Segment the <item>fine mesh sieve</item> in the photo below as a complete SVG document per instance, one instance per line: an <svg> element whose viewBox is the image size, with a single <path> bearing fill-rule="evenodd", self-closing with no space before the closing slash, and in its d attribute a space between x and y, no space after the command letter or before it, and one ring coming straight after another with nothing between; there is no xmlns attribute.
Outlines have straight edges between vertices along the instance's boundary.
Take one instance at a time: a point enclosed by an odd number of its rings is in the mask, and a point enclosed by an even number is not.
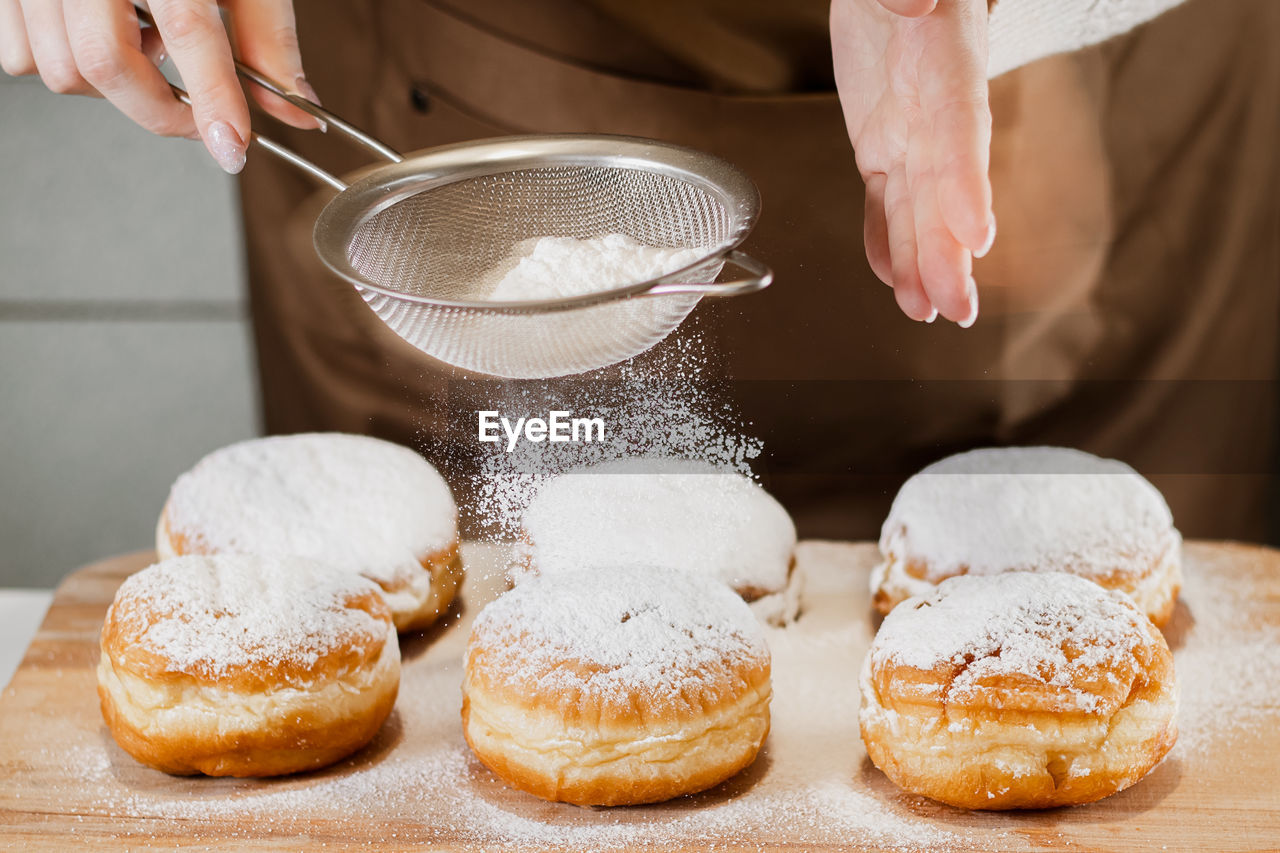
<svg viewBox="0 0 1280 853"><path fill-rule="evenodd" d="M716 156L647 139L601 135L517 136L438 147L405 157L317 104L291 92L238 60L237 73L319 119L391 164L367 168L347 184L283 146L255 133L252 141L339 191L320 213L314 229L314 246L324 265L353 284L371 309L399 336L436 359L469 371L514 378L541 378L583 372L622 361L647 350L677 327L703 296L728 296L762 289L772 283L771 269L737 250L759 214L759 191L741 171ZM644 245L699 250L697 262L654 279L601 289L582 296L522 302L487 301L498 279L495 271L522 242L544 236L597 237L621 233ZM741 280L715 282L726 262L745 271Z"/></svg>
<svg viewBox="0 0 1280 853"><path fill-rule="evenodd" d="M398 335L434 357L464 369L500 376L531 378L577 373L625 360L648 349L676 328L704 295L729 295L766 287L772 275L766 267L734 250L751 228L759 203L753 184L718 158L674 146L632 138L601 136L511 137L431 150L393 166L382 167L353 183L321 212L315 231L316 248L325 264L355 285L367 303ZM503 263L521 242L548 235L588 238L623 233L645 245L697 249L703 256L695 263L657 279L599 290L583 296L530 302L487 302ZM748 277L736 282L713 283L727 260L747 271Z"/></svg>

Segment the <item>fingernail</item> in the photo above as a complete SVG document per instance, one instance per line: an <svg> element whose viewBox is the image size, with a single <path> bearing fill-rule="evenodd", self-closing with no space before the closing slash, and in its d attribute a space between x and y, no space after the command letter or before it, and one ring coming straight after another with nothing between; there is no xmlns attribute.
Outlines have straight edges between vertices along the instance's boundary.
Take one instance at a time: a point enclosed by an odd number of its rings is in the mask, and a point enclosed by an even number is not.
<svg viewBox="0 0 1280 853"><path fill-rule="evenodd" d="M935 322L938 316L938 312L936 308L932 308L930 315L924 319L925 323L931 324Z"/></svg>
<svg viewBox="0 0 1280 853"><path fill-rule="evenodd" d="M245 144L235 129L225 122L219 121L213 123L208 127L205 135L208 149L221 168L229 174L238 174L244 167L246 161Z"/></svg>
<svg viewBox="0 0 1280 853"><path fill-rule="evenodd" d="M981 258L988 254L994 242L996 235L996 223L994 214L990 214L985 238L981 247L973 252L973 257L977 258Z"/></svg>
<svg viewBox="0 0 1280 853"><path fill-rule="evenodd" d="M322 105L318 95L303 75L300 75L295 78L294 85L294 93L308 100L317 105ZM318 129L322 132L327 132L327 123L321 119L311 116L316 123Z"/></svg>
<svg viewBox="0 0 1280 853"><path fill-rule="evenodd" d="M978 294L975 280L971 275L968 280L967 293L969 311L965 318L962 319L956 324L961 328L967 329L972 327L977 318L979 307Z"/></svg>
<svg viewBox="0 0 1280 853"><path fill-rule="evenodd" d="M157 67L161 66L168 60L169 56L165 50L161 49L156 55L154 60Z"/></svg>
<svg viewBox="0 0 1280 853"><path fill-rule="evenodd" d="M318 95L303 75L298 75L295 80L295 93L309 100L318 105L322 105Z"/></svg>

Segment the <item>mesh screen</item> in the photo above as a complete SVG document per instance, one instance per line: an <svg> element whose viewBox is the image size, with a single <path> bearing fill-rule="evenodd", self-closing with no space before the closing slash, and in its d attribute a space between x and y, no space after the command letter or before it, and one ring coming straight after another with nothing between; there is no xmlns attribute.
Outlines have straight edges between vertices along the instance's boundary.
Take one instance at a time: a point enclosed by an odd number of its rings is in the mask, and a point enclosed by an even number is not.
<svg viewBox="0 0 1280 853"><path fill-rule="evenodd" d="M501 173L466 179L419 192L372 216L355 231L347 255L354 270L370 281L405 294L448 300L483 300L505 271L498 268L521 240L549 235L585 238L620 232L648 245L713 248L730 238L731 218L723 204L709 192L690 182L649 171L607 167L554 166Z"/></svg>

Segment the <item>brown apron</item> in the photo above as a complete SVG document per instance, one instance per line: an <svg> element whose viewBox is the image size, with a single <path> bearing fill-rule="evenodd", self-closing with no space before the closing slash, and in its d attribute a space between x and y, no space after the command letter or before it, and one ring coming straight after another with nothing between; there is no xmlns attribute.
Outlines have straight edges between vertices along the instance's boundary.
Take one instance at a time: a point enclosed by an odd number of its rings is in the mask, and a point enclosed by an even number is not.
<svg viewBox="0 0 1280 853"><path fill-rule="evenodd" d="M1163 489L1187 536L1264 538L1275 442L1280 296L1280 184L1274 151L1280 133L1280 5L1268 0L1194 0L1121 39L1071 55L1049 58L993 81L992 173L999 235L994 251L976 266L983 312L973 329L909 322L866 266L861 243L862 188L834 93L730 94L611 71L423 0L360 4L318 0L298 5L300 35L310 79L328 105L403 151L505 133L602 132L650 136L714 152L742 167L761 187L764 214L745 248L777 270L772 289L695 311L721 357L735 403L767 444L761 472L808 536L872 538L902 477L944 453L990 443L1060 443L1127 460ZM451 376L385 329L349 286L323 273L310 248L310 224L325 195L287 167L261 155L252 157L241 184L265 426L270 433L332 428L382 436L437 453L449 432ZM336 139L279 129L298 150L340 173L369 162ZM658 76L687 74L688 55Z"/></svg>

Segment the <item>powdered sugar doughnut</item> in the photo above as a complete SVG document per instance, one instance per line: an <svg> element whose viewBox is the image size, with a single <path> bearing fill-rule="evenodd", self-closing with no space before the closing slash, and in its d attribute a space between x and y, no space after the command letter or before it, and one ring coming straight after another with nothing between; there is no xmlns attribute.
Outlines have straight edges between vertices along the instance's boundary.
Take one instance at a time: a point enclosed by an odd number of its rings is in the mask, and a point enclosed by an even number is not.
<svg viewBox="0 0 1280 853"><path fill-rule="evenodd" d="M138 761L169 773L267 777L321 767L354 752L372 739L392 709L399 686L400 658L395 628L379 589L372 582L330 565L298 558L223 555L178 557L154 565L126 579L105 616L97 676L102 713L117 743Z"/></svg>
<svg viewBox="0 0 1280 853"><path fill-rule="evenodd" d="M555 573L528 579L484 609L474 623L467 650L462 715L466 739L482 762L511 785L543 798L583 805L619 805L660 801L712 787L752 763L769 730L770 657L761 626L746 604L723 584L708 576L660 567L641 573L628 568L599 568L586 571Z"/></svg>
<svg viewBox="0 0 1280 853"><path fill-rule="evenodd" d="M886 617L865 660L861 678L860 730L870 758L892 781L909 791L961 807L979 809L1041 808L1095 801L1134 784L1160 762L1176 740L1177 695L1171 654L1162 635L1128 597L1069 574L1014 572L999 576L950 578L923 596L908 599Z"/></svg>
<svg viewBox="0 0 1280 853"><path fill-rule="evenodd" d="M779 624L795 617L801 580L793 575L796 529L785 509L759 485L739 474L718 469L706 463L674 458L634 457L575 469L548 482L534 498L522 517L523 539L512 574L516 581L525 572L549 574L603 566L639 569L655 565L686 569L718 578L739 593L765 620Z"/></svg>
<svg viewBox="0 0 1280 853"><path fill-rule="evenodd" d="M157 528L157 551L162 557L186 554L251 553L273 556L298 555L328 562L371 579L381 586L400 632L420 628L434 621L453 599L462 578L455 504L447 484L433 467L413 451L389 442L357 435L322 433L271 437L241 442L211 453L174 483Z"/></svg>
<svg viewBox="0 0 1280 853"><path fill-rule="evenodd" d="M1128 465L1064 447L985 448L948 457L925 468L902 485L882 529L880 544L883 561L872 573L871 586L875 606L884 614L908 596L924 593L946 578L964 574L987 575L1016 570L1069 572L1128 594L1157 625L1164 625L1171 615L1181 583L1181 538L1161 493Z"/></svg>

